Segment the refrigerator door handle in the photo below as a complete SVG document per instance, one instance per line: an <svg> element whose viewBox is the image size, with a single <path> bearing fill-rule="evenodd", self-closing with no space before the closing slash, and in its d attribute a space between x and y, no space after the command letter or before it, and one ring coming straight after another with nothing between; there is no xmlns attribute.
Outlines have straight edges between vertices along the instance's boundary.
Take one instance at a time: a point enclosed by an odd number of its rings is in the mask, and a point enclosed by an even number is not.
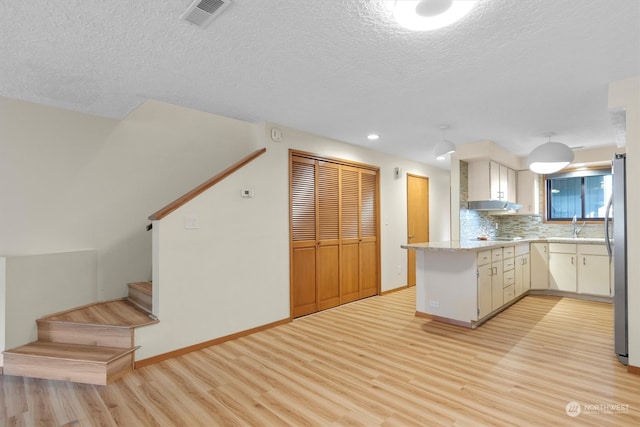
<svg viewBox="0 0 640 427"><path fill-rule="evenodd" d="M604 225L605 231L605 240L608 254L610 263L612 260L612 253L610 237L609 233L610 213L613 203L613 195L611 195L607 204L605 212L605 221Z"/></svg>

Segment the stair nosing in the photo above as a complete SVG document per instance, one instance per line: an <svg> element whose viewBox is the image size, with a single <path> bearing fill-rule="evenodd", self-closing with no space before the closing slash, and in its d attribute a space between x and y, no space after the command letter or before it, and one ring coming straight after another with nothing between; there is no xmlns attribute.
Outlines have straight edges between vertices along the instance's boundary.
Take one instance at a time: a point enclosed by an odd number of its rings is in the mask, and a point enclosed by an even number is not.
<svg viewBox="0 0 640 427"><path fill-rule="evenodd" d="M103 323L91 323L70 321L66 320L44 319L37 319L36 322L38 323L42 322L43 323L54 323L74 325L82 325L94 327L102 327L124 329L130 329L135 328L140 326L130 325L115 325Z"/></svg>
<svg viewBox="0 0 640 427"><path fill-rule="evenodd" d="M101 361L91 360L80 358L76 358L61 356L56 356L35 354L14 352L15 349L11 349L3 351L3 355L7 355L19 357L37 358L54 360L75 361L80 361L92 364L106 365L125 356L129 355L139 349L141 346L136 346L129 348L109 347L84 345L64 343L55 343L67 346L91 347L99 349L102 348L114 350L124 350L117 355L113 356L109 359Z"/></svg>

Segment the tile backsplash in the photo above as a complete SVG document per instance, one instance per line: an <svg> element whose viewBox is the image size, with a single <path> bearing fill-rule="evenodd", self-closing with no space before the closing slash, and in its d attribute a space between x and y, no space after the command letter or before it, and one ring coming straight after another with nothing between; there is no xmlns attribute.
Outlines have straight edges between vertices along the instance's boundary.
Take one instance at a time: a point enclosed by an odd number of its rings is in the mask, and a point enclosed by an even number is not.
<svg viewBox="0 0 640 427"><path fill-rule="evenodd" d="M470 210L466 208L468 196L468 164L461 160L460 165L460 240L475 240L482 235L490 238L511 237L533 238L542 237L573 237L573 224L556 224L543 222L542 216L534 215L493 215L488 212ZM604 238L604 224L580 224L581 230L579 236L589 238Z"/></svg>
<svg viewBox="0 0 640 427"><path fill-rule="evenodd" d="M460 240L474 240L481 236L486 235L491 238L508 237L537 238L535 237L573 237L573 224L556 224L544 223L541 216L523 215L492 215L486 212L460 209ZM604 238L604 224L580 224L581 230L579 236L589 238Z"/></svg>

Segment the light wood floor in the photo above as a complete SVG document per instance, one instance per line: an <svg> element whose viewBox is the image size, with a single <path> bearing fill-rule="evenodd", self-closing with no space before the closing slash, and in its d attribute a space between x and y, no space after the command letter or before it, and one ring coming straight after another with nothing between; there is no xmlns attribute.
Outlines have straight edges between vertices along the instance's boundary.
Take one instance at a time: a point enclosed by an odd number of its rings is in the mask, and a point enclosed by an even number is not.
<svg viewBox="0 0 640 427"><path fill-rule="evenodd" d="M272 426L287 425L436 426L528 425L537 426L640 426L640 376L627 373L612 354L612 310L609 304L550 297L527 297L474 331L414 317L416 291L409 289L379 297L374 297L299 319L291 323L136 370L108 387L0 376L0 426L90 426L190 426L241 425ZM582 412L576 417L567 416L566 405L575 400Z"/></svg>

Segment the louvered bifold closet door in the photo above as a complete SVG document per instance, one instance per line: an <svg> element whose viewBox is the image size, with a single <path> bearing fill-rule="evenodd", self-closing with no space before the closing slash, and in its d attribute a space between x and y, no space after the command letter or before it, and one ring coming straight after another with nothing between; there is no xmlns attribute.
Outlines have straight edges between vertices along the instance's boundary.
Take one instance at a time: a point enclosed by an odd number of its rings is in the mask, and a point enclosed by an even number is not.
<svg viewBox="0 0 640 427"><path fill-rule="evenodd" d="M317 181L318 195L318 240L317 273L318 309L321 310L340 305L340 245L339 226L340 222L339 213L339 166L333 163L323 162L318 162L318 177Z"/></svg>
<svg viewBox="0 0 640 427"><path fill-rule="evenodd" d="M379 287L379 200L378 169L362 167L345 162L298 153L291 152L290 174L291 272L291 298L292 316L297 317L377 294Z"/></svg>
<svg viewBox="0 0 640 427"><path fill-rule="evenodd" d="M378 231L377 206L378 203L377 198L377 172L363 170L360 174L361 185L360 192L360 249L359 253L360 267L360 298L377 295L379 270L377 229Z"/></svg>
<svg viewBox="0 0 640 427"><path fill-rule="evenodd" d="M359 243L360 236L359 223L360 211L359 213L360 201L360 174L359 169L353 167L341 166L341 210L340 214L341 220L341 257L340 262L341 278L340 282L341 296L341 302L345 303L356 300L360 298L360 293L359 272L360 268Z"/></svg>
<svg viewBox="0 0 640 427"><path fill-rule="evenodd" d="M291 262L292 315L296 317L315 312L318 308L317 301L316 276L317 258L317 243L316 234L317 230L316 211L316 180L315 161L309 159L293 156L291 162L290 193L291 237L292 241Z"/></svg>

